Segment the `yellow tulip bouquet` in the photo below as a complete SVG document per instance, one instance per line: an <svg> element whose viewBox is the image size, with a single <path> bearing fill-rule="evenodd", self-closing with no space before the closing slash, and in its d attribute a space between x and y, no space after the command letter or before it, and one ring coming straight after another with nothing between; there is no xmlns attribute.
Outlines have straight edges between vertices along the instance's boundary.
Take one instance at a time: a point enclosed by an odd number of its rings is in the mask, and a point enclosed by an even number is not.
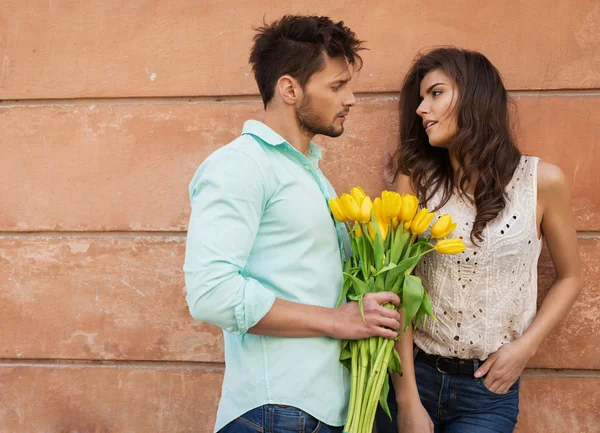
<svg viewBox="0 0 600 433"><path fill-rule="evenodd" d="M418 198L412 195L401 195L395 192L385 191L373 201L360 187L355 187L349 193L329 200L329 205L335 219L346 224L350 237L353 254L344 264L344 283L338 306L346 300L358 301L364 321L363 297L366 293L390 291L399 295L401 302L399 307L386 303L385 308L403 310L405 332L413 320L415 325L428 317L435 319L429 297L423 286L419 277L410 274L424 255L435 251L442 254L455 254L464 251L465 246L460 239L444 239L432 244L431 239L418 237L427 231L434 217L433 213L424 208L418 211ZM368 339L344 341L340 361L351 371L351 389L347 420L343 431L349 433L371 433L378 402L391 419L387 401L389 390L388 374L394 371L401 373L401 363L393 341L380 337L372 337ZM449 215L443 215L430 228L431 238L439 239L448 236L456 226Z"/></svg>

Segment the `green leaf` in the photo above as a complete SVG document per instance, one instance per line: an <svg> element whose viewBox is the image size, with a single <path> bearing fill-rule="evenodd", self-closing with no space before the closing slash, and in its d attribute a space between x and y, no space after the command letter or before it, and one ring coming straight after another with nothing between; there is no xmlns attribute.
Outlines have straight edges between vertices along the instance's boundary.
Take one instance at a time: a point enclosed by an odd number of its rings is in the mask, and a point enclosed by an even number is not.
<svg viewBox="0 0 600 433"><path fill-rule="evenodd" d="M360 258L360 251L358 247L357 240L357 238L350 236L351 247L353 255L354 256L356 256L358 253L358 258Z"/></svg>
<svg viewBox="0 0 600 433"><path fill-rule="evenodd" d="M401 375L402 374L401 361L398 353L396 349L394 348L391 355L388 365L388 367L390 371L394 371L397 373Z"/></svg>
<svg viewBox="0 0 600 433"><path fill-rule="evenodd" d="M426 315L432 318L432 320L437 321L437 319L434 314L432 309L432 305L428 294L426 290L424 293L423 299L421 304L421 308Z"/></svg>
<svg viewBox="0 0 600 433"><path fill-rule="evenodd" d="M374 273L374 276L377 276L397 267L398 266L394 263L389 263L378 271L379 272Z"/></svg>
<svg viewBox="0 0 600 433"><path fill-rule="evenodd" d="M336 307L338 307L342 304L346 297L352 284L352 281L346 276L344 279L342 291L338 300L336 304ZM345 274L348 275L350 274Z"/></svg>
<svg viewBox="0 0 600 433"><path fill-rule="evenodd" d="M373 286L373 292L380 292L384 291L384 285L385 275L381 274L375 278L375 282Z"/></svg>
<svg viewBox="0 0 600 433"><path fill-rule="evenodd" d="M375 236L373 252L374 256L375 269L379 270L383 266L384 254L384 247L383 242L381 236L378 231Z"/></svg>
<svg viewBox="0 0 600 433"><path fill-rule="evenodd" d="M410 232L405 232L397 233L394 239L394 241L391 247L391 253L390 262L394 263L398 263L399 260L405 245L410 239ZM398 231L401 231L400 225Z"/></svg>
<svg viewBox="0 0 600 433"><path fill-rule="evenodd" d="M360 295L353 296L349 296L349 300L350 299L353 301L357 301L359 305L359 309L363 320L366 324L366 320L364 314L364 307L363 300L364 294L360 294Z"/></svg>
<svg viewBox="0 0 600 433"><path fill-rule="evenodd" d="M343 274L350 278L357 294L358 295L363 295L366 293L370 292L369 287L365 282L357 278L353 275L352 274L345 273Z"/></svg>
<svg viewBox="0 0 600 433"><path fill-rule="evenodd" d="M375 237L373 243L373 248L375 267L378 270L383 266L384 254L385 249L384 248L383 239L377 223L375 214L375 210L373 208L372 212L371 223L375 231Z"/></svg>
<svg viewBox="0 0 600 433"><path fill-rule="evenodd" d="M391 280L385 285L388 287L393 286L397 278L401 275L405 273L415 265L419 260L421 256L413 256L415 257L410 257L400 262L397 266L390 270L387 274L387 279Z"/></svg>
<svg viewBox="0 0 600 433"><path fill-rule="evenodd" d="M386 278L386 285L384 288L385 291L391 291L399 296L401 288L402 287L405 275L401 274L395 281L391 287L387 286L390 281L394 281L389 277L389 274Z"/></svg>
<svg viewBox="0 0 600 433"><path fill-rule="evenodd" d="M416 330L420 322L424 316L424 315L422 310L420 306L413 320L413 330Z"/></svg>
<svg viewBox="0 0 600 433"><path fill-rule="evenodd" d="M351 264L351 260L349 259L345 261L344 266L344 272L349 272L352 266Z"/></svg>
<svg viewBox="0 0 600 433"><path fill-rule="evenodd" d="M379 398L379 402L382 408L389 418L391 422L393 420L392 419L388 405L387 400L390 389L389 383L389 379L387 376L384 381L382 389Z"/></svg>
<svg viewBox="0 0 600 433"><path fill-rule="evenodd" d="M410 255L411 257L416 255L420 256L423 252L434 247L433 245L429 243L428 239L419 239L418 241L411 245L410 250Z"/></svg>
<svg viewBox="0 0 600 433"><path fill-rule="evenodd" d="M377 348L377 337L370 337L368 340L370 359L373 363L374 361L376 356Z"/></svg>
<svg viewBox="0 0 600 433"><path fill-rule="evenodd" d="M351 360L352 356L351 349L347 340L346 339L343 343L342 349L341 351L339 360L347 369L351 371Z"/></svg>
<svg viewBox="0 0 600 433"><path fill-rule="evenodd" d="M420 278L412 275L406 275L404 279L402 293L402 305L404 309L405 329L408 327L420 308L421 302L423 298L424 289Z"/></svg>

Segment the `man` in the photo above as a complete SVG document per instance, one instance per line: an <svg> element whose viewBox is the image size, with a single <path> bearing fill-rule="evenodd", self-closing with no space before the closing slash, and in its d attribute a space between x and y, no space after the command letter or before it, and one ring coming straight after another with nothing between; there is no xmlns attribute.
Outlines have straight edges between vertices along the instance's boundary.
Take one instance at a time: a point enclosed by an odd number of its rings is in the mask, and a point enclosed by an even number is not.
<svg viewBox="0 0 600 433"><path fill-rule="evenodd" d="M258 29L250 59L265 107L263 122L247 120L240 137L212 154L199 168L190 185L191 213L184 267L190 312L195 319L215 324L224 330L226 369L215 429L224 433L301 431L340 432L345 420L350 378L339 360L341 340L365 338L376 335L395 339L399 325L399 313L381 306L387 302L400 303L393 293L368 294L364 299L365 322L355 301L335 308L343 284L344 227L334 222L326 201L336 193L317 166L322 152L310 141L317 133L335 138L343 133L345 119L355 102L349 83L355 70L361 67L361 43L350 29L325 17L286 16Z"/></svg>

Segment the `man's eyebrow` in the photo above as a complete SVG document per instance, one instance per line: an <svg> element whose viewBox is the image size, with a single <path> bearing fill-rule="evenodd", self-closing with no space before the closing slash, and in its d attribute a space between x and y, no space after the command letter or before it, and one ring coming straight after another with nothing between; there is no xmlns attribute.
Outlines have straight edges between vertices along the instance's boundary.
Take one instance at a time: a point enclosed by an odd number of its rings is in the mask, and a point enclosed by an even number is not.
<svg viewBox="0 0 600 433"><path fill-rule="evenodd" d="M330 85L343 84L348 83L350 80L350 78L346 78L344 79L336 79L332 81L329 83Z"/></svg>

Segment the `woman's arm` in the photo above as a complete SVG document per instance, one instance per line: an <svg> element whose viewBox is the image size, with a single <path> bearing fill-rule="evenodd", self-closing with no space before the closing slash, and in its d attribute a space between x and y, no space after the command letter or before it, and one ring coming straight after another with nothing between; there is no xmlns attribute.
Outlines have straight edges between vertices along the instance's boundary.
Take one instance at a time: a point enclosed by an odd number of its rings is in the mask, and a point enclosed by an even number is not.
<svg viewBox="0 0 600 433"><path fill-rule="evenodd" d="M401 361L403 374L401 378L397 373L392 373L392 379L396 395L396 399L398 406L398 433L431 433L434 431L432 422L419 397L414 369L413 348L413 336L412 329L410 326L400 338L395 347L399 354ZM396 179L396 189L399 194L414 194L409 178L404 175L399 175ZM386 159L386 169L391 162L391 157ZM400 323L404 323L402 316Z"/></svg>
<svg viewBox="0 0 600 433"><path fill-rule="evenodd" d="M570 193L564 173L557 167L551 164L540 162L538 166L538 225L545 238L556 273L556 278L543 302L535 319L523 336L492 354L474 375L479 378L487 373L486 385L491 391L499 393L507 392L520 375L529 359L534 355L543 341L566 316L574 303L582 288L582 268L578 250L577 237L572 214Z"/></svg>

